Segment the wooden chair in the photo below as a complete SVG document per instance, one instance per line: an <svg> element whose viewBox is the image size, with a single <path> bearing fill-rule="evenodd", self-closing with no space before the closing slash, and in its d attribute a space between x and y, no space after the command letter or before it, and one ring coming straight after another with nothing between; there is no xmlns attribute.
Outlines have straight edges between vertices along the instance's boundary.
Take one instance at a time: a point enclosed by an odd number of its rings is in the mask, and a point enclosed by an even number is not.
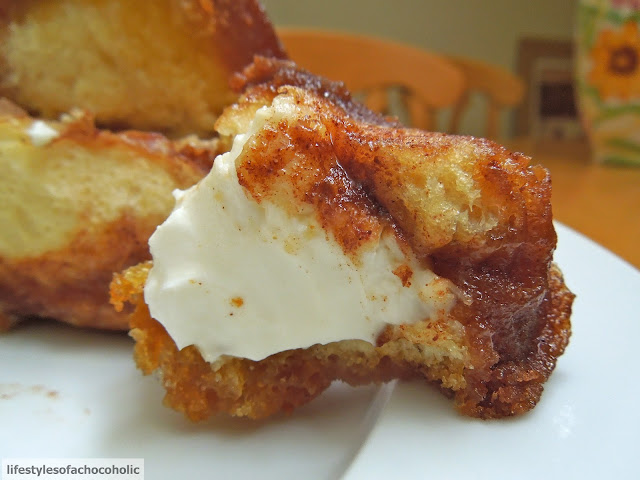
<svg viewBox="0 0 640 480"><path fill-rule="evenodd" d="M418 48L369 36L310 29L278 28L278 34L290 58L304 68L333 80L342 81L352 91L364 94L364 102L375 111L390 113L389 87L401 87L401 96L407 110L410 125L429 130L435 129L435 114L438 109L451 107L461 99L465 88L464 76L459 69L440 56Z"/></svg>
<svg viewBox="0 0 640 480"><path fill-rule="evenodd" d="M452 109L451 122L448 130L452 133L459 133L461 119L467 107L471 94L480 93L486 97L488 104L485 136L492 139L498 139L500 135L499 125L501 112L505 109L515 107L523 100L525 89L524 82L514 74L505 69L483 62L467 58L450 56L446 57L464 72L466 80L466 90L460 100Z"/></svg>

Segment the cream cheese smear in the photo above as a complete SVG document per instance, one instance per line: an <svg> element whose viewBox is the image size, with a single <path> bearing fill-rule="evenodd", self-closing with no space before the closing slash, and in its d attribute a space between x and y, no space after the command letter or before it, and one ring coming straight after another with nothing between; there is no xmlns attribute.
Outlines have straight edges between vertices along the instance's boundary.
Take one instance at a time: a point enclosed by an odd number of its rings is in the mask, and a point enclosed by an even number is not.
<svg viewBox="0 0 640 480"><path fill-rule="evenodd" d="M290 106L277 98L272 105L258 110L247 133L236 136L232 149L216 159L210 173L196 185L187 190L173 192L177 202L172 213L150 238L153 265L146 283L144 294L152 316L164 326L179 348L194 344L207 362L214 362L223 355L259 360L281 351L344 340L359 339L373 343L387 324L407 324L425 320L449 309L455 300L452 285L429 270L420 266L416 259L402 251L394 234L385 232L374 244L361 251L356 259L345 254L338 243L320 225L312 208L303 214L292 214L268 201L256 202L238 182L236 164L242 156L245 142L268 123L278 121L292 114ZM403 286L402 280L392 272L402 265L408 265L413 273L410 285Z"/></svg>

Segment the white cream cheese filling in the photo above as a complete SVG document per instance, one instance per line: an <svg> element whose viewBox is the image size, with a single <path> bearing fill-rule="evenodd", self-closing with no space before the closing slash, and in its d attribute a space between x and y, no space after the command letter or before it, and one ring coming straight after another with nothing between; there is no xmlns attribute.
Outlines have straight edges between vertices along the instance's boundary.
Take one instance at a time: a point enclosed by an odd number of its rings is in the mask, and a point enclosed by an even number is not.
<svg viewBox="0 0 640 480"><path fill-rule="evenodd" d="M215 362L222 354L259 360L280 351L349 339L359 339L374 343L385 325L412 323L433 317L449 309L455 301L452 285L429 270L420 267L416 259L403 253L393 232L385 233L375 244L362 249L356 261L346 255L336 241L319 224L312 209L304 209L309 213L292 215L269 201L256 202L238 182L236 163L248 138L257 132L268 122L286 117L294 107L276 98L272 106L261 108L252 122L249 133L236 137L231 151L218 157L207 177L189 190L175 192L176 204L173 212L151 237L150 242L153 264L145 288L145 300L152 316L164 326L179 348L195 344L206 361ZM413 272L409 286L403 286L402 280L392 272L402 265L408 265Z"/></svg>

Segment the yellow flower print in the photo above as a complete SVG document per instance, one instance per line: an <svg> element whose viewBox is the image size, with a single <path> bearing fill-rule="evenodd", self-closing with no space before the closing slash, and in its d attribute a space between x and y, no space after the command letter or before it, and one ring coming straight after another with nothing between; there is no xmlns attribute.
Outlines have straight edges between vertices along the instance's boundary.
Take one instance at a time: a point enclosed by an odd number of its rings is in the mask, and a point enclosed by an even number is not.
<svg viewBox="0 0 640 480"><path fill-rule="evenodd" d="M601 31L591 52L591 58L593 67L588 78L595 88L596 87L603 99L615 97L624 100L640 95L640 34L637 22L629 21L619 30L605 30Z"/></svg>

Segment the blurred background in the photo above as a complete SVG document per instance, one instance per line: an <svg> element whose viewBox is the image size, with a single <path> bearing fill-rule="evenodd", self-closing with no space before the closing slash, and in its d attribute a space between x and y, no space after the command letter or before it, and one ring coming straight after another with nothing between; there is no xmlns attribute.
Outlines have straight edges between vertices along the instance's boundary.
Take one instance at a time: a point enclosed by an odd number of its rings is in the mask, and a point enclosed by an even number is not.
<svg viewBox="0 0 640 480"><path fill-rule="evenodd" d="M578 0L537 0L533 2L522 0L394 0L328 0L320 1L262 0L267 12L275 26L300 26L345 31L378 36L418 46L434 52L469 57L502 67L515 73L528 67L523 63L537 53L536 41L540 44L553 44L553 57L558 56L557 49L570 61L569 53L575 28ZM482 137L485 119L483 98L478 94L470 99L469 109L462 120L460 132ZM526 98L517 110L501 114L501 133L507 137L527 133L526 120L516 120L527 117L528 102ZM447 118L439 120L442 130ZM526 82L533 78L522 78Z"/></svg>

